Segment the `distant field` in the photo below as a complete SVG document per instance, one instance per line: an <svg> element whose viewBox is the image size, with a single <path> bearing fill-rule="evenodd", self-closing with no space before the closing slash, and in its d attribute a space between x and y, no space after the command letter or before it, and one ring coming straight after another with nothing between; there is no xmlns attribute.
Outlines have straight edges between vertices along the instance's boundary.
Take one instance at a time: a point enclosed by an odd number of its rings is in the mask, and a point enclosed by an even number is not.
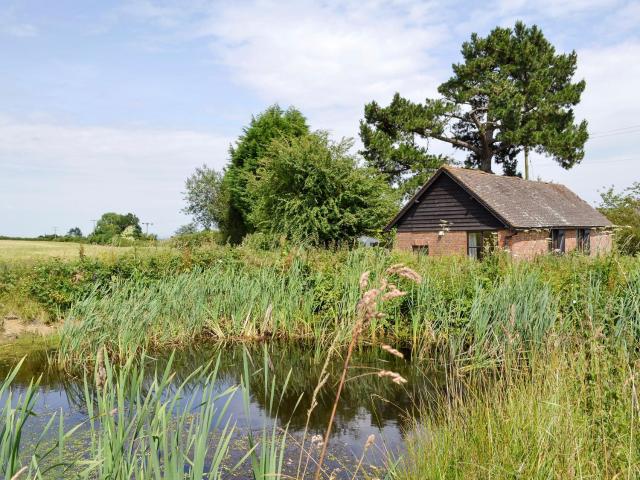
<svg viewBox="0 0 640 480"><path fill-rule="evenodd" d="M22 240L0 240L0 261L7 261L34 260L46 258L78 258L81 244L70 242L36 241ZM120 247L84 244L84 251L87 256L96 256L106 254L119 254L130 250L134 247Z"/></svg>

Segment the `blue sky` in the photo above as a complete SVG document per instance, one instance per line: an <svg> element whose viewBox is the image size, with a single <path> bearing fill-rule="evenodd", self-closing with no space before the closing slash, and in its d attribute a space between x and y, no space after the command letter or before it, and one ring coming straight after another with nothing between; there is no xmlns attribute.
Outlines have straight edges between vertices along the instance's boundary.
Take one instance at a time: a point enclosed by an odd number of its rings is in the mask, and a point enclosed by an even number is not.
<svg viewBox="0 0 640 480"><path fill-rule="evenodd" d="M412 0L292 2L282 1L214 2L202 0L167 2L144 0L113 2L0 0L0 235L35 235L77 227L88 233L95 218L105 211L134 212L161 236L167 236L189 219L180 213L184 180L201 163L221 169L227 162L228 147L253 115L271 104L294 105L306 115L313 129L327 129L336 137L356 137L364 103L373 99L387 104L395 91L418 101L435 94L437 85L449 77L452 63L460 60L459 46L473 32L485 34L496 25L511 26L517 19L538 24L559 51L578 51L578 76L588 82L577 116L588 119L592 135L584 162L567 173L545 158L533 158L533 177L564 183L590 202L596 201L603 186L625 187L640 179L640 162L637 145L640 135L640 92L640 2L601 0L535 1L433 2ZM432 150L463 158L461 153L434 143Z"/></svg>

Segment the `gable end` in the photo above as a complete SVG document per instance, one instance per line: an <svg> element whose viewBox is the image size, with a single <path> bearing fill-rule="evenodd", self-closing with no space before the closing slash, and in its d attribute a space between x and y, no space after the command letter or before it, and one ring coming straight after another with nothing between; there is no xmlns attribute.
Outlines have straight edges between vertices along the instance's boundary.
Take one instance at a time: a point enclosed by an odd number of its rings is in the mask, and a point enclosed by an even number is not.
<svg viewBox="0 0 640 480"><path fill-rule="evenodd" d="M438 172L399 213L393 221L387 226L386 230L396 227L399 232L437 231L442 229L442 225L446 224L449 230L454 231L494 230L495 229L504 228L506 224L475 198L476 197L453 178L443 169Z"/></svg>

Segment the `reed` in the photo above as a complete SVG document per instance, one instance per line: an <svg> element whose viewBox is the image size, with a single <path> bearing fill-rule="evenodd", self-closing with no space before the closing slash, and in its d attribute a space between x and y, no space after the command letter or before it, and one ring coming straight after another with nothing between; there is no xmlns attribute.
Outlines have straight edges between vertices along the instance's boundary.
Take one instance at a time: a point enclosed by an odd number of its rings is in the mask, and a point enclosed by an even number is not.
<svg viewBox="0 0 640 480"><path fill-rule="evenodd" d="M638 365L617 348L613 347L595 331L591 331L592 338L553 346L531 359L527 369L502 369L499 380L484 391L476 390L465 398L455 397L439 408L441 415L422 416L422 420L416 421L407 442L408 451L394 471L395 479L430 479L457 478L474 479L497 478L617 478L632 479L640 476L640 450L637 438L640 411L638 404Z"/></svg>
<svg viewBox="0 0 640 480"><path fill-rule="evenodd" d="M506 344L521 345L524 351L536 348L549 330L579 329L585 309L607 312L606 319L616 319L616 334L619 338L639 335L640 322L630 326L627 314L617 314L621 308L637 309L637 302L628 290L638 283L640 265L630 259L613 255L595 259L573 256L515 263L500 256L481 263L458 259L437 259L409 256L373 249L335 253L341 261L329 264L321 252L293 255L282 261L223 262L217 266L153 280L143 278L114 282L106 295L99 287L70 307L61 334L60 363L66 367L95 357L97 345L105 345L113 361L123 361L141 351L184 345L203 337L218 340L257 340L269 338L307 339L327 343L336 335L343 344L348 344L352 325L357 318L356 305L359 299L358 280L361 271L370 271L372 280L380 278L393 261L402 258L423 277L422 283L414 285L403 279L398 286L408 294L385 303L384 315L368 322L360 338L367 341L380 341L390 337L395 343L410 343L414 358L430 358L434 351L446 352L454 358L461 355L482 359L500 358Z"/></svg>

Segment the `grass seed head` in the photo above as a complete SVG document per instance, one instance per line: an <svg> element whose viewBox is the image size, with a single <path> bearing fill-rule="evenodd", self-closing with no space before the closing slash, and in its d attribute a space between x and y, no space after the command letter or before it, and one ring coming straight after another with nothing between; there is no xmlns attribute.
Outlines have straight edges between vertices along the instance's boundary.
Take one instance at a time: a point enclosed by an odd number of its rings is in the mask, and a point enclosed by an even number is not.
<svg viewBox="0 0 640 480"><path fill-rule="evenodd" d="M366 271L361 274L359 281L359 287L361 291L365 291L369 284L370 271Z"/></svg>
<svg viewBox="0 0 640 480"><path fill-rule="evenodd" d="M386 275L397 275L419 284L422 282L422 277L416 272L410 268L400 263L401 264L395 264L389 267L386 271Z"/></svg>
<svg viewBox="0 0 640 480"><path fill-rule="evenodd" d="M404 358L404 354L403 354L399 351L389 345L384 344L381 348L391 354L399 358L405 359Z"/></svg>
<svg viewBox="0 0 640 480"><path fill-rule="evenodd" d="M378 373L378 377L383 378L389 378L395 383L400 385L408 383L408 380L407 380L399 374L395 372L388 370L380 370Z"/></svg>

